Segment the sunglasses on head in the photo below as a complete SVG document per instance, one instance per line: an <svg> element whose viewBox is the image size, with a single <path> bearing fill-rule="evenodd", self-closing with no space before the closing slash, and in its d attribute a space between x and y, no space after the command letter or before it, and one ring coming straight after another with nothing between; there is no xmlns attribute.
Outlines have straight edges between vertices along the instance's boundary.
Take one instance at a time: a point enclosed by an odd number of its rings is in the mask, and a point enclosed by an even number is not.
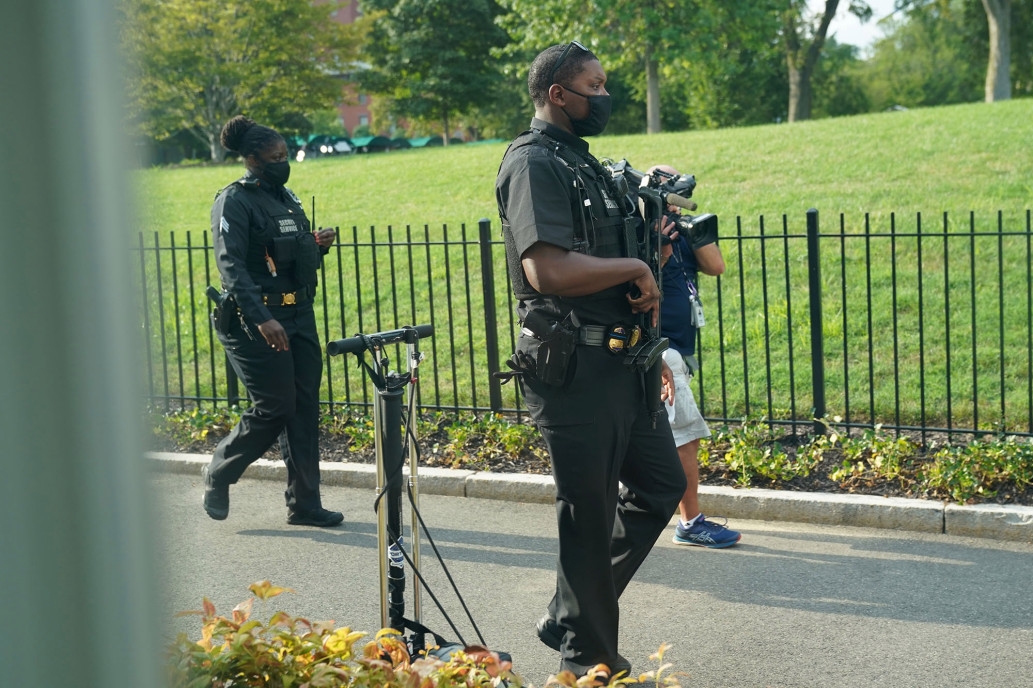
<svg viewBox="0 0 1033 688"><path fill-rule="evenodd" d="M577 41L571 41L564 49L555 63L550 73L550 83L555 83L555 75L566 59L572 47L576 47L586 52L591 52L583 45Z"/></svg>

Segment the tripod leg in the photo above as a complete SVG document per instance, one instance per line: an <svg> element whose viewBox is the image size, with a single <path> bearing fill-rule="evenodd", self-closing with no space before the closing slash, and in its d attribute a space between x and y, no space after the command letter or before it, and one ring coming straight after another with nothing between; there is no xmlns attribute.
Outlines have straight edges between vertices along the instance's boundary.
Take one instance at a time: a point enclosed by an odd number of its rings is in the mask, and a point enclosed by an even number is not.
<svg viewBox="0 0 1033 688"><path fill-rule="evenodd" d="M385 390L378 390L375 412L375 430L377 434L378 528L378 548L380 564L381 604L381 620L384 627L404 632L404 559L399 551L391 552L402 538L401 519L402 457L401 438L401 390L389 388Z"/></svg>
<svg viewBox="0 0 1033 688"><path fill-rule="evenodd" d="M409 369L410 379L414 382L409 387L407 424L409 433L409 468L410 472L409 483L412 512L410 516L410 527L411 533L410 548L414 569L412 580L413 598L413 617L416 622L422 623L421 585L418 575L420 564L420 529L418 511L419 503L418 456L416 430L417 426L416 405L416 384L417 379L416 369L423 356L415 352L415 343L410 343L408 347Z"/></svg>

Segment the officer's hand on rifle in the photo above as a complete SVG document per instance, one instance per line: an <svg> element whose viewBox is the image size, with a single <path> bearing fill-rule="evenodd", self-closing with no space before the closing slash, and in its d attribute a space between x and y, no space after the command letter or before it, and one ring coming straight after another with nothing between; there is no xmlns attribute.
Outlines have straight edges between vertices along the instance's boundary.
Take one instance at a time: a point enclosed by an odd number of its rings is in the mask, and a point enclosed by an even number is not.
<svg viewBox="0 0 1033 688"><path fill-rule="evenodd" d="M626 296L634 313L651 313L651 322L653 327L657 327L660 309L660 291L652 272L646 264L642 262L643 273L631 283L638 288L639 296L633 297L630 293Z"/></svg>
<svg viewBox="0 0 1033 688"><path fill-rule="evenodd" d="M289 347L288 344L288 338L284 329L280 323L275 319L271 319L258 325L258 329L272 349L279 351L287 351Z"/></svg>

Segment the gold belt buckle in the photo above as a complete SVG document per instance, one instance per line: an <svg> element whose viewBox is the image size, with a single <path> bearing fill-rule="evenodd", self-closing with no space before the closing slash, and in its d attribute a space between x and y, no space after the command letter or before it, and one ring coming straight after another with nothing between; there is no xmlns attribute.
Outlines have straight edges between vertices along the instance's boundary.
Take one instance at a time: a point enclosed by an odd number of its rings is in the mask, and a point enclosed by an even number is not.
<svg viewBox="0 0 1033 688"><path fill-rule="evenodd" d="M294 292L283 294L282 301L283 305L296 305L296 293Z"/></svg>

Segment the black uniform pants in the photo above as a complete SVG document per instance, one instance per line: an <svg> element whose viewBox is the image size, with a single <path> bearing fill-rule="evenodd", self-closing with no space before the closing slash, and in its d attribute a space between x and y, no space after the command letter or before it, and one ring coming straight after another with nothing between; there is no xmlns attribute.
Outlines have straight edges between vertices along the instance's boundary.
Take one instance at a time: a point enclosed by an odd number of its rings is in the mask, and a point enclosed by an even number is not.
<svg viewBox="0 0 1033 688"><path fill-rule="evenodd" d="M618 655L618 599L672 517L687 484L665 414L661 412L654 430L644 402L642 376L600 347L577 347L577 368L567 388L547 388L532 378L523 382L526 403L548 446L555 480L559 546L556 593L548 609L565 632L561 653L561 667L581 676L599 662L612 666Z"/></svg>
<svg viewBox="0 0 1033 688"><path fill-rule="evenodd" d="M216 448L210 468L212 479L219 484L233 484L241 477L247 467L263 455L279 439L281 454L287 466L288 482L285 495L288 508L297 511L310 511L321 507L319 490L318 406L322 369L322 353L316 327L312 302L307 304L270 308L272 315L285 328L289 341L289 350L280 352L272 349L255 327L251 327L256 339L251 341L236 320L228 334L219 336L234 369L247 390L252 402L238 423Z"/></svg>

